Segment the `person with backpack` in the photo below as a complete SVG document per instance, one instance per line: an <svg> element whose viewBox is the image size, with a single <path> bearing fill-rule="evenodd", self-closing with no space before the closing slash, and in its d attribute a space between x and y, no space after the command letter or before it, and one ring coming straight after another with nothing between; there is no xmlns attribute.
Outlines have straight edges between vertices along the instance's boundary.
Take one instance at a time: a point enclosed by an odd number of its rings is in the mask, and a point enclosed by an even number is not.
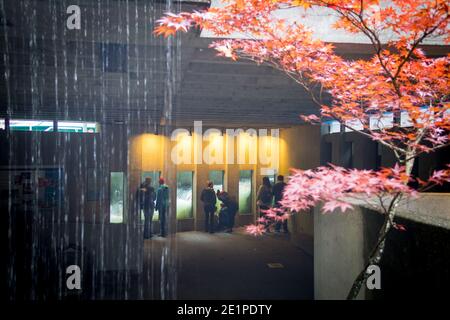
<svg viewBox="0 0 450 320"><path fill-rule="evenodd" d="M226 232L228 233L232 233L235 221L235 216L238 211L239 207L237 202L234 197L235 196L230 196L226 198L225 202L224 202L228 210L227 221L227 227Z"/></svg>
<svg viewBox="0 0 450 320"><path fill-rule="evenodd" d="M280 203L283 197L283 193L285 188L287 184L284 181L284 176L282 175L278 175L277 179L277 183L275 183L273 187L274 203L274 207L277 208L281 208L282 206ZM275 230L276 232L280 232L282 226L284 233L288 233L288 227L287 220L283 220L285 221L278 221L275 225ZM281 211L276 214L280 216L285 212Z"/></svg>
<svg viewBox="0 0 450 320"><path fill-rule="evenodd" d="M218 225L216 230L220 231L224 231L227 229L228 221L229 217L228 219L229 214L228 213L228 209L224 202L222 202L221 204L220 202L220 207L218 219Z"/></svg>
<svg viewBox="0 0 450 320"><path fill-rule="evenodd" d="M214 214L216 210L216 202L217 200L216 193L213 188L213 184L212 180L207 182L207 187L202 191L200 200L204 203L205 221L205 232L214 233Z"/></svg>
<svg viewBox="0 0 450 320"><path fill-rule="evenodd" d="M157 191L156 204L156 210L157 210L159 214L160 226L160 236L165 238L166 234L166 216L168 211L169 203L169 187L165 184L165 180L161 177L159 180L159 187Z"/></svg>
<svg viewBox="0 0 450 320"><path fill-rule="evenodd" d="M141 209L144 210L144 239L150 239L152 236L152 221L154 212L155 202L154 204L155 198L155 191L151 184L151 177L146 177L144 182L141 186L140 190L139 190Z"/></svg>
<svg viewBox="0 0 450 320"><path fill-rule="evenodd" d="M270 181L268 177L263 177L262 184L259 188L257 194L257 206L259 209L259 215L260 217L264 217L265 213L264 211L269 209L272 205L273 194L272 193L272 187ZM267 221L265 224L266 230L266 232L269 232L270 225Z"/></svg>
<svg viewBox="0 0 450 320"><path fill-rule="evenodd" d="M238 204L234 197L230 195L226 191L222 191L216 196L222 203L221 214L219 214L219 226L227 233L232 233L234 225L235 217L238 210ZM221 215L223 219L220 219Z"/></svg>

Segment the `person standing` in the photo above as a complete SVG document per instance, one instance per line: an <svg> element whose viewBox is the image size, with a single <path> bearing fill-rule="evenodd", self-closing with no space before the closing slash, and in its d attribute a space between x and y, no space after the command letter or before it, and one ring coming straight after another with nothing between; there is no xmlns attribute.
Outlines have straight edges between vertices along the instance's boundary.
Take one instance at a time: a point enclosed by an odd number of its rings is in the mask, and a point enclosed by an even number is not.
<svg viewBox="0 0 450 320"><path fill-rule="evenodd" d="M152 236L152 221L154 212L155 202L154 204L155 198L155 193L154 189L151 184L152 182L151 177L146 177L144 182L141 186L140 193L140 199L144 212L144 239L150 239Z"/></svg>
<svg viewBox="0 0 450 320"><path fill-rule="evenodd" d="M268 177L263 177L262 184L259 188L257 194L257 205L259 209L259 215L261 218L264 217L265 213L264 211L270 209L272 202L273 196L272 191L272 187L270 181ZM270 224L267 220L264 224L265 224L266 232L269 232Z"/></svg>
<svg viewBox="0 0 450 320"><path fill-rule="evenodd" d="M277 179L277 183L273 186L274 204L275 208L281 208L281 206L280 201L281 201L283 197L283 193L286 186L286 184L284 181L284 176L282 175L278 175ZM275 224L275 229L278 233L280 231L282 226L284 233L288 233L287 219L283 221L277 221L276 226ZM282 212L281 212L276 213L280 216L284 213Z"/></svg>
<svg viewBox="0 0 450 320"><path fill-rule="evenodd" d="M228 208L223 201L220 205L219 218L218 226L217 229L218 231L227 230L228 222Z"/></svg>
<svg viewBox="0 0 450 320"><path fill-rule="evenodd" d="M204 203L205 221L205 232L214 233L214 214L216 210L216 203L217 199L216 194L213 188L213 184L212 180L207 182L207 187L202 191L200 200Z"/></svg>
<svg viewBox="0 0 450 320"><path fill-rule="evenodd" d="M235 216L239 208L238 209L238 204L234 196L229 195L227 192L223 191L216 197L224 204L224 208L226 208L226 215L224 220L225 232L232 233L235 221Z"/></svg>
<svg viewBox="0 0 450 320"><path fill-rule="evenodd" d="M227 206L228 210L228 219L227 228L226 232L231 233L233 232L233 229L235 221L235 216L239 208L238 209L238 204L234 197L235 196L230 196L226 198L225 205Z"/></svg>
<svg viewBox="0 0 450 320"><path fill-rule="evenodd" d="M166 222L167 214L169 206L169 187L165 184L165 180L161 177L159 180L159 186L157 191L156 204L156 210L157 210L159 214L160 226L160 236L165 238L166 234L167 228Z"/></svg>

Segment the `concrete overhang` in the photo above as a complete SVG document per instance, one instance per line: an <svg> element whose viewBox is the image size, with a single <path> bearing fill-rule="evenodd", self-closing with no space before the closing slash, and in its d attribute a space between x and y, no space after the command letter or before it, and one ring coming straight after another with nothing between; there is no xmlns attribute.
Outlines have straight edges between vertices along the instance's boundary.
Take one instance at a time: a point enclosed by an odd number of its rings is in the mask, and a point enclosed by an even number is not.
<svg viewBox="0 0 450 320"><path fill-rule="evenodd" d="M273 15L276 17L286 19L287 21L298 22L310 28L314 38L319 39L326 42L333 43L362 44L370 44L370 40L362 33L356 34L351 34L343 30L332 28L333 24L337 21L338 17L336 13L331 9L314 7L306 9L299 7L279 10ZM249 39L251 36L240 33L236 33L226 36L218 36L208 30L203 30L200 37L211 38L221 38L244 39ZM444 45L443 41L443 37L429 37L421 44L426 45ZM227 4L222 0L211 0L211 8L218 8L223 7ZM386 33L381 35L382 42L386 42L395 38L392 33ZM386 6L389 1L380 1L380 7Z"/></svg>

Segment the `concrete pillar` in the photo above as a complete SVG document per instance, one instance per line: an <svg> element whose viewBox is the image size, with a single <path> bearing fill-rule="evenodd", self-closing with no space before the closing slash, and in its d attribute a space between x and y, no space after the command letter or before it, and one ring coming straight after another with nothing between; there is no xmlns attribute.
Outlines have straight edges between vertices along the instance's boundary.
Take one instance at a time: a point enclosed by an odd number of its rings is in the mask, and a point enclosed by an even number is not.
<svg viewBox="0 0 450 320"><path fill-rule="evenodd" d="M362 269L364 265L364 250L365 246L364 237L364 220L361 209L357 208L349 213L342 213L338 211L328 214L324 214L320 212L320 207L314 208L314 285L315 299L345 299L352 285L353 281ZM365 299L365 290L363 289L358 297L360 299Z"/></svg>
<svg viewBox="0 0 450 320"><path fill-rule="evenodd" d="M298 126L281 130L280 137L280 173L286 177L286 182L291 168L304 169L311 169L320 166L320 157L321 147L319 142L321 138L319 126L303 125L305 126ZM291 234L291 241L297 246L301 248L306 252L313 255L314 229L314 220L312 210L307 212L300 212L293 215L288 222L288 228Z"/></svg>

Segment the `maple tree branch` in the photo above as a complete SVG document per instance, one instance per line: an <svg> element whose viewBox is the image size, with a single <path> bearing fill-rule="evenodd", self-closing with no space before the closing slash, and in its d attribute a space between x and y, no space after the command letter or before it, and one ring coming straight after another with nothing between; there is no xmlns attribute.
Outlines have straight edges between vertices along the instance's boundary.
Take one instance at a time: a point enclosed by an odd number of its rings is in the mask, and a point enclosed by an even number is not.
<svg viewBox="0 0 450 320"><path fill-rule="evenodd" d="M351 14L353 13L358 18L352 18L344 13L343 11L337 10L336 11L348 20L355 27L365 34L369 39L375 51L377 58L386 74L391 80L395 91L400 98L402 96L399 87L393 74L389 70L386 64L385 64L381 55L382 45L380 40L377 34L371 29L367 25L362 15L354 12L346 8L343 10L347 10ZM356 22L359 20L360 24Z"/></svg>
<svg viewBox="0 0 450 320"><path fill-rule="evenodd" d="M315 94L314 91L309 84L312 83L303 78L302 74L288 70L275 60L273 59L264 59L263 63L281 71L293 80L304 88L310 95L313 102L320 108L324 105L323 104L320 93L319 99ZM391 143L389 143L383 140L375 140L393 151L398 161L402 162L402 155L406 154L406 150L403 149ZM331 114L332 118L341 123L344 127L349 129L362 135L374 140L374 136L373 132L369 128L369 133L363 131L357 130L350 126L345 123L347 122L334 114ZM249 55L242 51L237 51L238 55L242 58L253 62L257 62L255 56Z"/></svg>
<svg viewBox="0 0 450 320"><path fill-rule="evenodd" d="M323 103L317 99L313 91L309 85L308 87L308 82L304 80L301 74L289 71L284 68L274 60L266 60L266 63L275 68L282 71L286 74L297 83L301 85L308 92L309 92L312 99L314 103L321 107L322 107ZM375 140L387 147L393 151L397 159L399 162L401 158L401 154L405 154L406 152L405 150L399 147L389 143L383 140ZM331 116L345 127L353 131L363 135L373 140L373 135L369 133L363 132L365 131L356 130L350 126L345 123L347 122L334 115ZM254 61L251 57L250 60ZM297 79L299 75L300 79ZM372 132L371 130L368 131Z"/></svg>
<svg viewBox="0 0 450 320"><path fill-rule="evenodd" d="M395 80L398 77L404 65L411 57L414 51L417 47L423 40L434 32L443 21L437 24L431 29L427 31L424 30L424 32L422 36L414 42L411 48L408 52L406 56L397 68L397 70L394 76ZM444 21L448 19L448 15L444 20Z"/></svg>
<svg viewBox="0 0 450 320"><path fill-rule="evenodd" d="M445 143L447 144L444 144L434 147L427 151L421 151L417 153L413 156L410 157L406 159L405 158L405 162L412 159L416 158L424 153L434 152L435 151L443 148L450 147L450 143Z"/></svg>
<svg viewBox="0 0 450 320"><path fill-rule="evenodd" d="M383 197L384 196L380 194L378 195L377 196L379 200L380 204L380 205L386 215L388 214L388 212L384 204Z"/></svg>
<svg viewBox="0 0 450 320"><path fill-rule="evenodd" d="M417 46L426 38L434 32L445 21L449 19L449 15L446 16L432 27L433 28L423 30L422 36L415 40L405 56L398 66L394 75L390 72L387 66L384 62L381 54L382 46L381 42L377 33L368 26L363 17L363 1L361 0L361 5L360 12L358 13L348 8L337 7L335 11L345 18L355 27L365 34L369 39L374 47L377 58L386 74L391 80L395 91L399 97L403 96L400 90L400 87L397 81L403 67L407 61L409 61ZM344 10L348 12L348 14L344 14ZM326 6L326 2L323 2Z"/></svg>

